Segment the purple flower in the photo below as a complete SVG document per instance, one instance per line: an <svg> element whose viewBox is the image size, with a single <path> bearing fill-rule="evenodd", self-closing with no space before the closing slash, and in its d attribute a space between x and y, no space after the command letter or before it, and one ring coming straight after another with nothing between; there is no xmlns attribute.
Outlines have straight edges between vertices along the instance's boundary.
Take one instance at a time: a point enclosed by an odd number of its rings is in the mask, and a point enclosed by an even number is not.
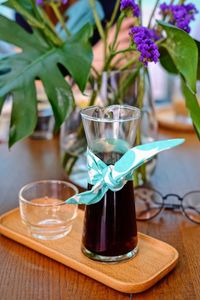
<svg viewBox="0 0 200 300"><path fill-rule="evenodd" d="M43 0L36 0L36 4L39 5L43 5Z"/></svg>
<svg viewBox="0 0 200 300"><path fill-rule="evenodd" d="M36 4L39 5L43 5L45 3L51 2L51 0L36 0ZM65 4L69 1L67 0L53 0L53 2L59 2L63 4Z"/></svg>
<svg viewBox="0 0 200 300"><path fill-rule="evenodd" d="M139 17L140 15L140 9L138 5L139 4L136 4L134 0L121 0L120 10L123 11L127 12L131 11L134 17Z"/></svg>
<svg viewBox="0 0 200 300"><path fill-rule="evenodd" d="M166 17L167 15L169 18L169 23L176 26L181 29L187 32L188 33L190 32L190 28L189 23L196 18L193 16L198 13L198 11L195 6L195 5L191 3L187 4L180 4L176 5L172 4L166 5L168 4L164 3L160 5L161 13L162 15Z"/></svg>
<svg viewBox="0 0 200 300"><path fill-rule="evenodd" d="M139 61L143 63L146 67L148 66L148 62L152 62L157 63L159 58L160 54L158 50L158 46L155 43L156 40L159 39L154 30L141 26L136 26L131 28L129 34L136 45L136 48L141 54L139 58Z"/></svg>

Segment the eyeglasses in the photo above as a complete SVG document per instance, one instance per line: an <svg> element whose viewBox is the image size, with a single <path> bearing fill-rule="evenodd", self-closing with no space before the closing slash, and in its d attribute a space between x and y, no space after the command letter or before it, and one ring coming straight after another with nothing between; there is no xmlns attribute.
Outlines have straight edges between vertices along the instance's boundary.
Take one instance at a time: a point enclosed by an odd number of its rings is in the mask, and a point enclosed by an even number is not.
<svg viewBox="0 0 200 300"><path fill-rule="evenodd" d="M157 216L162 210L167 209L175 210L177 209L181 209L183 214L191 221L195 223L200 224L200 191L193 191L186 194L182 197L174 193L170 193L164 196L156 190L142 186L135 188L134 192L135 196L136 215L137 221L142 221L149 220ZM169 202L170 198L173 198L173 201ZM177 201L174 201L174 197Z"/></svg>

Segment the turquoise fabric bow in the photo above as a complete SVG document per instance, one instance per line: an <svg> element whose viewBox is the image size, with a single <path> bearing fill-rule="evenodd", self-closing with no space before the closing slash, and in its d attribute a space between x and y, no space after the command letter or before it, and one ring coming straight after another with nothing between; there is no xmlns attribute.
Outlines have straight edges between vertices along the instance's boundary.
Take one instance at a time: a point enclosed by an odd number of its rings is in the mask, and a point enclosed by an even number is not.
<svg viewBox="0 0 200 300"><path fill-rule="evenodd" d="M159 141L142 145L137 146L129 150L113 165L107 165L93 153L88 149L87 152L88 167L89 183L93 185L92 189L88 191L78 194L68 199L65 203L72 204L85 204L87 205L96 203L100 201L104 195L109 189L113 191L117 191L123 188L127 181L132 179L132 177L134 170L149 160L160 152L174 147L179 145L183 143L185 139L174 139L170 140Z"/></svg>

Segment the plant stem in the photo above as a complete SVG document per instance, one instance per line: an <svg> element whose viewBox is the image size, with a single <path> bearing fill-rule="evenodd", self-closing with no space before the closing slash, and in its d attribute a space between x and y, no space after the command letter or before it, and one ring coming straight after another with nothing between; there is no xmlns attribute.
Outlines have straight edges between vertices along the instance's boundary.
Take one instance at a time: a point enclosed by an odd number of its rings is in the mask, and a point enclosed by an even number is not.
<svg viewBox="0 0 200 300"><path fill-rule="evenodd" d="M58 35L55 29L54 25L44 9L37 5L36 6L35 0L32 0L33 9L37 18L40 19L43 24L44 24L45 28L49 28L49 32L53 31L52 32L53 35L54 33L55 37L58 37ZM47 38L49 35L48 31L46 34ZM62 43L62 39L60 42L60 46ZM50 40L51 42L51 37Z"/></svg>
<svg viewBox="0 0 200 300"><path fill-rule="evenodd" d="M142 25L142 0L138 0L138 6L139 4L141 15L140 13L139 20L139 25Z"/></svg>
<svg viewBox="0 0 200 300"><path fill-rule="evenodd" d="M118 19L116 26L116 28L113 42L111 46L111 50L112 52L115 48L115 44L116 46L117 39L119 32L120 29L124 18L125 17L124 13L121 13Z"/></svg>
<svg viewBox="0 0 200 300"><path fill-rule="evenodd" d="M55 28L53 24L44 10L39 7L37 7L38 11L41 16L42 20L45 20L46 25L52 30L52 33L53 31L55 35L57 35L57 31L56 33Z"/></svg>
<svg viewBox="0 0 200 300"><path fill-rule="evenodd" d="M61 46L63 43L63 41L53 32L47 27L46 27L44 23L43 23L38 20L25 9L18 3L15 1L11 1L11 7L13 8L18 12L27 20L30 25L39 29L43 31L46 36L47 37L48 37L53 44L57 46Z"/></svg>
<svg viewBox="0 0 200 300"><path fill-rule="evenodd" d="M39 21L24 8L18 3L16 2L18 1L11 1L11 7L12 7L23 16L29 21L32 26L42 29L44 29L44 25Z"/></svg>
<svg viewBox="0 0 200 300"><path fill-rule="evenodd" d="M147 181L146 170L147 163L144 163L144 164L140 166L140 171L142 179L142 182L145 183Z"/></svg>
<svg viewBox="0 0 200 300"><path fill-rule="evenodd" d="M105 37L104 30L103 28L97 12L96 9L96 5L94 0L89 0L90 5L92 10L96 25L96 26L98 30L99 34L103 41L105 41Z"/></svg>
<svg viewBox="0 0 200 300"><path fill-rule="evenodd" d="M156 10L160 1L161 0L157 0L151 14L149 19L148 28L150 28L152 20L154 16Z"/></svg>
<svg viewBox="0 0 200 300"><path fill-rule="evenodd" d="M114 56L118 54L123 53L130 52L136 50L136 48L129 48L131 47L128 48L114 52Z"/></svg>
<svg viewBox="0 0 200 300"><path fill-rule="evenodd" d="M115 56L115 55L120 54L127 53L125 52L129 52L133 49L131 48L128 48L114 52L111 51L106 61L104 66L104 70L106 71L110 68L109 67L112 60Z"/></svg>
<svg viewBox="0 0 200 300"><path fill-rule="evenodd" d="M111 26L112 26L114 22L120 5L120 0L117 0L113 11L112 14L110 21L107 23L107 28L111 28Z"/></svg>
<svg viewBox="0 0 200 300"><path fill-rule="evenodd" d="M126 75L126 72L124 73L125 77L124 79L123 76L119 87L115 95L115 97L114 99L116 103L119 98L124 99L124 95L125 95L128 89L134 82L138 75L140 66L139 68L138 66L135 70L133 70L129 75L129 71Z"/></svg>
<svg viewBox="0 0 200 300"><path fill-rule="evenodd" d="M115 62L116 67L119 63L125 59L127 59L125 55L123 56L124 55L120 56ZM112 71L114 68L114 66L111 65L110 68ZM120 71L120 68L119 69Z"/></svg>
<svg viewBox="0 0 200 300"><path fill-rule="evenodd" d="M145 91L145 71L146 70L142 69L141 70L139 77L138 95L138 108L142 110L143 104L144 95ZM143 183L146 181L146 165L144 164L137 169L137 173L138 177L140 173L141 177L140 179L142 179ZM141 128L139 128L137 132L136 140L136 144L138 145L142 143L141 136ZM138 180L139 182L139 177Z"/></svg>
<svg viewBox="0 0 200 300"><path fill-rule="evenodd" d="M107 55L107 43L108 31L106 26L104 33L104 42L103 40L104 44L104 63L105 63Z"/></svg>
<svg viewBox="0 0 200 300"><path fill-rule="evenodd" d="M71 34L66 25L62 15L61 14L57 3L51 2L50 5L52 8L55 14L63 29L68 37L72 36L71 35Z"/></svg>
<svg viewBox="0 0 200 300"><path fill-rule="evenodd" d="M166 38L163 38L157 41L156 42L156 43L158 46L162 43L166 41Z"/></svg>
<svg viewBox="0 0 200 300"><path fill-rule="evenodd" d="M135 63L138 62L138 58L139 54L136 54L136 55L133 59L129 61L123 66L118 70L122 71L125 70Z"/></svg>
<svg viewBox="0 0 200 300"><path fill-rule="evenodd" d="M100 74L93 65L92 67L91 65L92 70L93 70L97 77L101 75Z"/></svg>
<svg viewBox="0 0 200 300"><path fill-rule="evenodd" d="M138 96L138 108L141 109L142 109L143 105L144 91L144 79L145 81L144 74L144 70L141 69L140 75L139 78Z"/></svg>
<svg viewBox="0 0 200 300"><path fill-rule="evenodd" d="M140 186L139 185L139 181L137 169L136 169L133 175L133 177L134 187Z"/></svg>
<svg viewBox="0 0 200 300"><path fill-rule="evenodd" d="M109 68L111 62L114 56L114 53L111 52L105 62L104 67L103 69L105 70L103 71L107 71Z"/></svg>

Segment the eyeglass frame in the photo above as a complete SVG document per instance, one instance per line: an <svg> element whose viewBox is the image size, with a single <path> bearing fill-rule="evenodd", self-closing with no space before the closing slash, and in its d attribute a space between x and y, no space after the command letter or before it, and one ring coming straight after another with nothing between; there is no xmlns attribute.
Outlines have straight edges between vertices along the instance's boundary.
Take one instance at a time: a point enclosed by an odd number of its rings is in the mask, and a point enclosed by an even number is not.
<svg viewBox="0 0 200 300"><path fill-rule="evenodd" d="M162 201L161 206L156 214L147 219L137 219L137 215L135 220L140 221L146 221L151 220L157 216L166 208L165 205L165 199L166 201L168 197L175 197L181 202L180 206L179 204L170 204L173 206L173 205L175 206L174 208L181 209L182 213L187 219L196 224L200 224L200 222L198 222L190 218L185 211L182 203L185 197L190 194L195 193L199 193L200 196L200 190L195 190L188 192L181 197L180 195L173 193L169 193L165 195L164 195L159 191L153 188L148 187L144 185L139 186L134 188L135 192L138 189L143 189L155 192L156 193L161 197Z"/></svg>

